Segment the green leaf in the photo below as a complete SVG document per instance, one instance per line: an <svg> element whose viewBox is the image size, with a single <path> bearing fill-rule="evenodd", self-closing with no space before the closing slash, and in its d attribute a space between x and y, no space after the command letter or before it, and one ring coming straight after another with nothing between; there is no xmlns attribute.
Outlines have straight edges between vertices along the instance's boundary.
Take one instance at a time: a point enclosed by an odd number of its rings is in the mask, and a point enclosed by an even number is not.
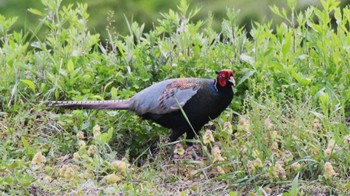
<svg viewBox="0 0 350 196"><path fill-rule="evenodd" d="M281 17L282 17L282 13L281 15L279 8L275 5L269 7L272 12L277 15Z"/></svg>
<svg viewBox="0 0 350 196"><path fill-rule="evenodd" d="M101 145L108 143L111 139L113 135L114 130L112 129L114 128L110 128L107 133L103 133L99 135L96 136L94 141L95 141L96 144Z"/></svg>
<svg viewBox="0 0 350 196"><path fill-rule="evenodd" d="M291 42L292 36L292 32L288 33L285 35L285 42L282 47L282 52L284 56L288 56L287 55L291 48Z"/></svg>
<svg viewBox="0 0 350 196"><path fill-rule="evenodd" d="M111 81L105 85L103 90L106 91L106 90L109 86L113 84L114 81Z"/></svg>
<svg viewBox="0 0 350 196"><path fill-rule="evenodd" d="M28 186L34 182L35 180L31 175L27 173L28 174L24 174L26 175L21 176L20 180L23 185L27 187Z"/></svg>
<svg viewBox="0 0 350 196"><path fill-rule="evenodd" d="M308 86L312 81L313 77L308 78L303 76L292 69L290 71L292 75L298 82L304 86Z"/></svg>
<svg viewBox="0 0 350 196"><path fill-rule="evenodd" d="M295 9L297 2L297 0L289 0L287 1L288 3L288 7L292 9Z"/></svg>
<svg viewBox="0 0 350 196"><path fill-rule="evenodd" d="M291 196L297 196L298 194L299 185L298 181L299 177L299 171L293 180L292 183L292 187L290 193Z"/></svg>
<svg viewBox="0 0 350 196"><path fill-rule="evenodd" d="M180 3L180 5L178 7L179 11L184 15L186 15L187 11L189 7L189 6L186 0L181 0Z"/></svg>
<svg viewBox="0 0 350 196"><path fill-rule="evenodd" d="M123 45L119 40L117 43L118 53L119 51L124 58L126 57L124 52Z"/></svg>
<svg viewBox="0 0 350 196"><path fill-rule="evenodd" d="M237 196L239 195L235 192L231 191L229 192L229 196Z"/></svg>
<svg viewBox="0 0 350 196"><path fill-rule="evenodd" d="M236 87L240 85L249 78L257 71L255 70L251 70L247 72L246 73L242 78L241 78L236 86Z"/></svg>
<svg viewBox="0 0 350 196"><path fill-rule="evenodd" d="M32 154L32 151L29 149L31 149L29 144L23 135L22 137L21 135L21 140L23 145L25 149L28 154Z"/></svg>
<svg viewBox="0 0 350 196"><path fill-rule="evenodd" d="M329 94L324 92L320 92L319 96L320 104L323 110L326 111L327 111L328 107L330 104L330 98Z"/></svg>
<svg viewBox="0 0 350 196"><path fill-rule="evenodd" d="M318 112L312 111L309 112L311 113L317 117L317 118L321 119L321 120L325 118L326 117L322 114Z"/></svg>
<svg viewBox="0 0 350 196"><path fill-rule="evenodd" d="M59 97L59 89L57 88L55 88L55 93L54 93L56 101Z"/></svg>
<svg viewBox="0 0 350 196"><path fill-rule="evenodd" d="M72 73L74 70L74 64L72 60L70 59L67 64L67 71L68 73Z"/></svg>
<svg viewBox="0 0 350 196"><path fill-rule="evenodd" d="M34 94L36 92L36 88L34 82L30 80L21 80L21 82L25 83L33 92Z"/></svg>
<svg viewBox="0 0 350 196"><path fill-rule="evenodd" d="M45 15L40 11L36 9L30 8L29 8L28 11L35 15L41 16Z"/></svg>
<svg viewBox="0 0 350 196"><path fill-rule="evenodd" d="M282 8L282 14L285 19L287 19L288 18L286 9L284 8Z"/></svg>
<svg viewBox="0 0 350 196"><path fill-rule="evenodd" d="M111 92L111 99L114 100L116 99L118 93L118 89L114 87L112 87L111 90L110 94Z"/></svg>

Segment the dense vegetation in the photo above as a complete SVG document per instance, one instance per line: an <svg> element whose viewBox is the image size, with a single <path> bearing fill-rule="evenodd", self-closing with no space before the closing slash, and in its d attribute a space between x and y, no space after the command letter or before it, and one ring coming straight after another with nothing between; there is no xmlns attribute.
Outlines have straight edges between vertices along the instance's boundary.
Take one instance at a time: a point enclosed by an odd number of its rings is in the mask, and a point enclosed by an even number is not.
<svg viewBox="0 0 350 196"><path fill-rule="evenodd" d="M0 67L3 72L0 76L0 154L0 192L7 194L108 194L166 195L175 194L222 194L237 195L244 194L259 195L284 193L284 195L311 194L349 194L350 150L349 112L350 104L350 35L350 7L340 8L337 0L323 0L320 8L310 7L304 12L295 12L295 1L288 0L288 11L273 5L270 10L284 20L273 31L270 23L253 23L252 31L246 32L237 23L237 12L228 8L226 18L222 21L220 32L213 30L213 17L194 22L192 19L199 10L189 9L186 1L181 1L177 10L170 10L155 22L153 30L145 32L143 24L128 22L129 35L120 36L112 19L107 27L108 43L100 44L100 36L89 31L87 27L89 15L85 4L61 6L59 1L43 0L44 10L30 9L31 13L41 17L40 21L47 30L43 37L33 36L32 32L11 30L17 19L0 16ZM54 100L98 100L126 98L157 81L175 77L215 77L214 70L225 68L235 69L237 85L234 89L235 97L230 107L220 117L204 128L192 150L188 150L184 141L177 143L174 152L170 152L175 144L168 144L165 140L169 131L124 111L67 111L48 109L39 101ZM156 154L150 154L148 147L157 142L158 146Z"/></svg>
<svg viewBox="0 0 350 196"><path fill-rule="evenodd" d="M122 35L128 34L127 24L125 19L136 21L141 24L144 23L146 31L153 28L157 20L163 12L167 12L170 8L175 10L180 0L171 1L153 0L142 1L138 0L101 0L97 1L93 0L84 0L80 2L88 4L89 21L87 25L91 32L100 34L100 39L104 42L107 37L106 28L108 21L106 18L112 18L117 24L116 28L118 33ZM220 32L221 21L226 15L226 8L234 8L241 11L236 18L238 25L242 26L250 31L252 25L251 20L261 22L273 20L272 26L281 22L281 18L271 12L268 5L276 5L280 8L287 8L287 1L275 0L218 0L214 1L192 0L188 0L190 9L197 8L201 8L197 14L191 19L194 21L205 18L210 14L213 18L212 28ZM37 28L40 17L32 14L28 11L28 7L40 10L44 9L44 5L40 1L16 0L2 0L0 4L0 13L8 17L18 16L19 20L10 29L17 30L25 29L25 31L32 31L40 37L45 35L44 31L45 27ZM296 10L304 10L310 4L316 6L320 6L320 2L313 0L303 0L297 2ZM62 0L61 5L66 5L78 2L77 0ZM340 8L348 4L350 0L340 0Z"/></svg>

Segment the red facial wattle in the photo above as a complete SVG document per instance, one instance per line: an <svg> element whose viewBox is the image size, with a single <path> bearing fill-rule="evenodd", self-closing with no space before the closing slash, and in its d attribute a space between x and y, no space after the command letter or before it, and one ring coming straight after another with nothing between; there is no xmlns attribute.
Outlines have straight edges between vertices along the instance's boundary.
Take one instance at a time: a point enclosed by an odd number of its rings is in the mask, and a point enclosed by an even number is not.
<svg viewBox="0 0 350 196"><path fill-rule="evenodd" d="M231 85L235 86L235 81L233 77L234 76L234 72L231 70L221 70L218 74L217 79L220 85L221 86L223 87L227 85L227 82L230 82L231 84Z"/></svg>
<svg viewBox="0 0 350 196"><path fill-rule="evenodd" d="M227 81L226 83L226 77L224 76L220 76L222 75L218 76L219 80L220 87L221 86L223 87L226 86Z"/></svg>

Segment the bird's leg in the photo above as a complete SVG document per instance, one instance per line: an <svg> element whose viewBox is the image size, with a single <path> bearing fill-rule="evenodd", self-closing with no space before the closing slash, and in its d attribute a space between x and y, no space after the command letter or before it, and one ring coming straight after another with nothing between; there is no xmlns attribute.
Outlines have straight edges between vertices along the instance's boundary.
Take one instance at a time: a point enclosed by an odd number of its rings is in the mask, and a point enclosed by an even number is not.
<svg viewBox="0 0 350 196"><path fill-rule="evenodd" d="M188 140L192 140L195 136L196 135L194 131L195 130L188 130L190 131L186 131L186 139Z"/></svg>
<svg viewBox="0 0 350 196"><path fill-rule="evenodd" d="M194 130L190 130L186 131L186 141L187 139L186 143L188 146L192 146L194 143L195 142L189 140L193 140L199 131L201 129L197 130L198 129Z"/></svg>
<svg viewBox="0 0 350 196"><path fill-rule="evenodd" d="M173 142L177 140L185 131L181 130L172 130L172 132L169 138L170 138L170 142Z"/></svg>

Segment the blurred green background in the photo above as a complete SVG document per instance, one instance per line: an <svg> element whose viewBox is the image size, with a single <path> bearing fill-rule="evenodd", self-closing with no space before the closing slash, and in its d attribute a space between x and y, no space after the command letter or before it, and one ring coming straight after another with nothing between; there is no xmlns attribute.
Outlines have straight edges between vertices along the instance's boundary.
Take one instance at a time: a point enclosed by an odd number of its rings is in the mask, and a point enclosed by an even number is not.
<svg viewBox="0 0 350 196"><path fill-rule="evenodd" d="M130 21L136 21L140 24L145 23L145 30L152 28L153 24L161 17L161 13L168 12L169 9L176 10L180 0L169 1L157 0L87 0L83 1L69 0L62 0L62 5L66 5L77 2L87 3L89 8L90 18L89 27L92 32L101 34L103 40L106 36L106 27L108 22L107 18L110 11L114 12L113 18L115 30L122 35L128 33L127 23L125 17ZM243 26L249 31L253 21L265 22L270 20L274 17L275 23L281 20L269 10L269 6L276 5L279 7L287 7L287 0L199 0L187 0L192 8L200 8L200 12L194 17L194 21L207 17L209 13L213 15L215 21L213 24L215 29L218 29L222 20L226 13L226 8L234 8L240 11L238 23ZM17 16L18 20L15 26L15 30L24 29L28 29L33 31L38 24L39 17L28 12L28 8L32 8L42 10L43 6L40 0L0 0L0 14L9 17ZM297 10L305 9L309 4L320 6L319 0L299 0ZM341 0L342 7L349 5L350 0Z"/></svg>

